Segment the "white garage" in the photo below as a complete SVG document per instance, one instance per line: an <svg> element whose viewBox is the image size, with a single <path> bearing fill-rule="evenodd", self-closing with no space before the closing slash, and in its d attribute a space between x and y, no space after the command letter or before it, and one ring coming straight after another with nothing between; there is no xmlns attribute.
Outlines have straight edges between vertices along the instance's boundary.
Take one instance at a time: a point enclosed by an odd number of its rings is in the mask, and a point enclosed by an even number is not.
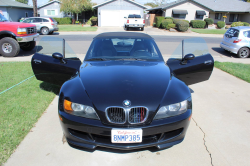
<svg viewBox="0 0 250 166"><path fill-rule="evenodd" d="M140 14L143 18L144 9L146 9L146 7L136 2L129 0L110 0L92 7L95 9L97 9L98 21L98 26L124 26L124 24L126 20L124 17L128 17L129 14Z"/></svg>

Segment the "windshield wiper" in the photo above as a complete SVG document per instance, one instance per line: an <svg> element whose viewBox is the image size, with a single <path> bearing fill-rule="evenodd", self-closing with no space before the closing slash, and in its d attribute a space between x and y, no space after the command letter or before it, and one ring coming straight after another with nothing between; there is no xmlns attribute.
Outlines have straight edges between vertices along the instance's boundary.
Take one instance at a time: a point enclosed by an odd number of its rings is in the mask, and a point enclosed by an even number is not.
<svg viewBox="0 0 250 166"><path fill-rule="evenodd" d="M101 58L93 58L85 60L86 61L105 61L109 59Z"/></svg>
<svg viewBox="0 0 250 166"><path fill-rule="evenodd" d="M129 60L142 61L146 61L147 59L133 58L124 58L120 59L115 59L118 60Z"/></svg>

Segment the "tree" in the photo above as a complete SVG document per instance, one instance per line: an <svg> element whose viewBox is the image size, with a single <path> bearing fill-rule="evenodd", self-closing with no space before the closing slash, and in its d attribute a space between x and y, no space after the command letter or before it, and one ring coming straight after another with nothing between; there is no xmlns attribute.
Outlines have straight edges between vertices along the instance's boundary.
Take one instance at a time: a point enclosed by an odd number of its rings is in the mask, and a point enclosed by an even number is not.
<svg viewBox="0 0 250 166"><path fill-rule="evenodd" d="M69 12L71 13L75 13L77 17L77 21L78 19L78 14L82 12L83 11L88 10L92 10L92 7L91 0L61 0L61 8L60 10L67 13Z"/></svg>
<svg viewBox="0 0 250 166"><path fill-rule="evenodd" d="M20 2L26 4L28 4L28 0L16 0L14 1Z"/></svg>
<svg viewBox="0 0 250 166"><path fill-rule="evenodd" d="M149 6L153 8L157 7L158 5L153 2L148 3L150 2L146 3L143 5L148 6Z"/></svg>
<svg viewBox="0 0 250 166"><path fill-rule="evenodd" d="M37 11L37 0L32 0L33 4L33 16L36 17L38 16Z"/></svg>

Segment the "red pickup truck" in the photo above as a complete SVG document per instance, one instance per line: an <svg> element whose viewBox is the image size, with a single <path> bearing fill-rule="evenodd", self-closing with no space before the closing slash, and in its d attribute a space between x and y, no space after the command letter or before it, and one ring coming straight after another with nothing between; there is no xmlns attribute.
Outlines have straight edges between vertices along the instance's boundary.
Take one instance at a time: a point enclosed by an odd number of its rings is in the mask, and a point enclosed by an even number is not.
<svg viewBox="0 0 250 166"><path fill-rule="evenodd" d="M0 54L5 57L12 57L16 56L19 52L20 48L25 51L29 51L33 49L36 45L36 40L38 36L39 38L39 34L37 34L36 26L32 24L15 22L9 22L0 12Z"/></svg>

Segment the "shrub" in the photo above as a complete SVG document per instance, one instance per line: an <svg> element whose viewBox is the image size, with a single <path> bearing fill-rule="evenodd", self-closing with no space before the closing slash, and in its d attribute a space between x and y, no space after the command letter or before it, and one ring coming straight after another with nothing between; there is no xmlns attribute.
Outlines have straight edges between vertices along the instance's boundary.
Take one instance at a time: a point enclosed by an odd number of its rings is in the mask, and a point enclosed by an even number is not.
<svg viewBox="0 0 250 166"><path fill-rule="evenodd" d="M153 23L153 27L156 27L156 23Z"/></svg>
<svg viewBox="0 0 250 166"><path fill-rule="evenodd" d="M219 28L223 28L225 26L225 22L223 21L218 21L217 24L218 29Z"/></svg>
<svg viewBox="0 0 250 166"><path fill-rule="evenodd" d="M206 22L201 20L191 20L191 22L190 23L193 28L204 28L206 24Z"/></svg>
<svg viewBox="0 0 250 166"><path fill-rule="evenodd" d="M176 26L176 24L168 24L166 28L168 30L171 28L175 28Z"/></svg>
<svg viewBox="0 0 250 166"><path fill-rule="evenodd" d="M212 25L214 22L215 21L211 18L207 18L203 20L205 21L207 25Z"/></svg>
<svg viewBox="0 0 250 166"><path fill-rule="evenodd" d="M59 24L71 24L72 23L72 19L68 17L64 17L66 18L52 18Z"/></svg>
<svg viewBox="0 0 250 166"><path fill-rule="evenodd" d="M189 26L189 24L185 21L178 21L176 24L177 30L183 32L187 31Z"/></svg>
<svg viewBox="0 0 250 166"><path fill-rule="evenodd" d="M229 29L230 27L228 24L225 28L225 29Z"/></svg>
<svg viewBox="0 0 250 166"><path fill-rule="evenodd" d="M85 24L89 25L93 25L92 20L93 19L94 19L93 22L96 20L97 22L97 17L93 16L87 21L87 23Z"/></svg>
<svg viewBox="0 0 250 166"><path fill-rule="evenodd" d="M164 19L163 21L162 19L161 27L165 29L166 29L166 28L168 24L172 24L173 23L172 19Z"/></svg>
<svg viewBox="0 0 250 166"><path fill-rule="evenodd" d="M249 26L250 24L246 22L243 22L244 26Z"/></svg>
<svg viewBox="0 0 250 166"><path fill-rule="evenodd" d="M175 24L180 21L184 21L188 23L189 25L189 21L187 20L178 19L174 19L173 22Z"/></svg>
<svg viewBox="0 0 250 166"><path fill-rule="evenodd" d="M244 26L244 23L242 22L233 22L231 25L231 27Z"/></svg>
<svg viewBox="0 0 250 166"><path fill-rule="evenodd" d="M174 21L174 18L172 17L165 17L165 19L172 19L170 20Z"/></svg>
<svg viewBox="0 0 250 166"><path fill-rule="evenodd" d="M161 16L157 16L156 19L156 27L160 28L161 26L162 20L166 19L165 18Z"/></svg>

